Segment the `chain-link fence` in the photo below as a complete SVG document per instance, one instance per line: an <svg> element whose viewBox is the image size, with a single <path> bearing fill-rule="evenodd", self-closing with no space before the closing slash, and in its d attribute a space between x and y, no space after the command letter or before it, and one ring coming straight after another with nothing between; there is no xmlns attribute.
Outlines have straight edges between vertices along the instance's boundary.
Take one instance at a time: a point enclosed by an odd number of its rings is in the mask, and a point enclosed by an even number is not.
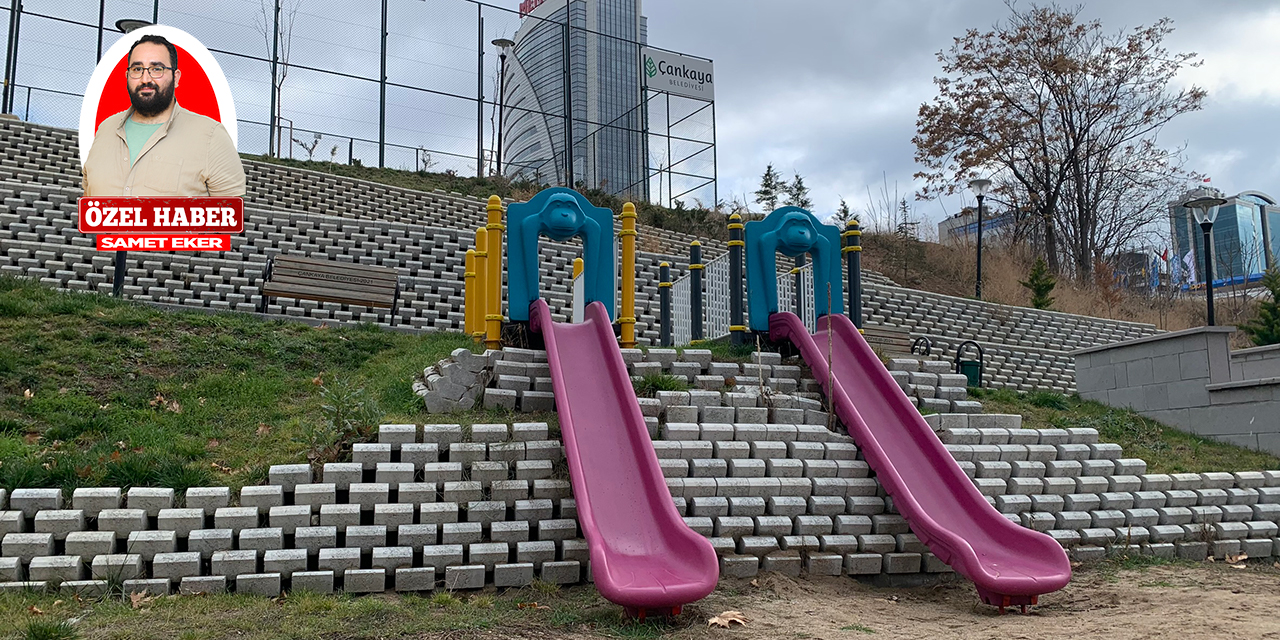
<svg viewBox="0 0 1280 640"><path fill-rule="evenodd" d="M11 0L0 12L7 27L5 111L36 123L77 128L81 98L97 59L122 35L115 23L129 19L171 25L190 33L213 52L235 95L241 153L473 176L506 175L548 183L593 188L666 202L682 197L715 206L714 109L710 103L644 92L639 64L644 37L642 22L586 20L582 2L571 0L560 10L529 15L472 0L221 0L217 2L166 0L105 0L68 3L62 0ZM513 38L516 46L504 49L493 42ZM624 61L623 65L600 69L602 60ZM503 159L497 149L503 136L507 138ZM534 88L521 96L522 80ZM532 50L539 35L543 51Z"/></svg>

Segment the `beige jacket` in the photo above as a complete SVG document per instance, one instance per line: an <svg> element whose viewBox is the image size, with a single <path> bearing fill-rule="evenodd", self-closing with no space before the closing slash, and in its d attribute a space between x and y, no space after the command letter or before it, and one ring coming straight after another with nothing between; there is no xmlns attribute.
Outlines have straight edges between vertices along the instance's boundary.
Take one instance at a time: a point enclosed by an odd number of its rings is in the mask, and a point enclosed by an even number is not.
<svg viewBox="0 0 1280 640"><path fill-rule="evenodd" d="M228 133L221 123L209 117L189 111L176 104L170 119L155 132L131 167L124 127L125 121L133 112L132 108L108 117L99 127L83 169L85 196L241 196L246 194L246 180L241 160Z"/></svg>

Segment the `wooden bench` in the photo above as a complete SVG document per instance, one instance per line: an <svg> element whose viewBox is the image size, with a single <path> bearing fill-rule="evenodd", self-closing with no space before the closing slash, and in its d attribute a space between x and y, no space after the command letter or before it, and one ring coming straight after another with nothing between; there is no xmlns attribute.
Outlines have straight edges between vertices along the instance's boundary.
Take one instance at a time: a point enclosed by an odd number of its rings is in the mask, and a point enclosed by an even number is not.
<svg viewBox="0 0 1280 640"><path fill-rule="evenodd" d="M265 313L271 297L284 297L390 309L392 327L396 322L396 313L400 293L399 274L393 268L333 261L310 259L284 255L274 255L269 260L263 277L262 296L258 311Z"/></svg>
<svg viewBox="0 0 1280 640"><path fill-rule="evenodd" d="M868 344L886 356L903 356L910 355L911 349L911 339L908 330L890 326L866 323L863 328L864 337Z"/></svg>

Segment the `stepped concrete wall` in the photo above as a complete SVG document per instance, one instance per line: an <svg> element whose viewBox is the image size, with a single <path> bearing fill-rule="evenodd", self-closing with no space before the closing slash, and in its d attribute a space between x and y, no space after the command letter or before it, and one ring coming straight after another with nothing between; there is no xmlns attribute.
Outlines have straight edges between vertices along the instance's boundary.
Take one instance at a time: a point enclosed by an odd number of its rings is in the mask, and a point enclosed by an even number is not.
<svg viewBox="0 0 1280 640"><path fill-rule="evenodd" d="M1246 447L1280 454L1280 376L1273 375L1277 351L1270 348L1247 350L1239 361L1231 353L1228 340L1235 327L1202 327L1110 345L1081 350L1074 353L1080 396L1112 406L1130 408L1154 419L1190 432ZM1246 372L1267 375L1255 378L1242 377Z"/></svg>

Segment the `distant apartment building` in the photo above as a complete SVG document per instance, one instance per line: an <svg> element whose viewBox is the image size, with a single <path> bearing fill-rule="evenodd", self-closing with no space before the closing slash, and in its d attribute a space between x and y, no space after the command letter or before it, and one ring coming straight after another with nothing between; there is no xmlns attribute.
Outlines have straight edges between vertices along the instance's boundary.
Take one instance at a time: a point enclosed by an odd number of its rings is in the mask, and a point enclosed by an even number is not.
<svg viewBox="0 0 1280 640"><path fill-rule="evenodd" d="M972 244L976 243L978 226L977 222L976 207L966 207L956 214L938 223L938 243L949 246ZM984 242L990 241L1013 230L1016 219L1012 213L995 213L984 204L982 224Z"/></svg>

